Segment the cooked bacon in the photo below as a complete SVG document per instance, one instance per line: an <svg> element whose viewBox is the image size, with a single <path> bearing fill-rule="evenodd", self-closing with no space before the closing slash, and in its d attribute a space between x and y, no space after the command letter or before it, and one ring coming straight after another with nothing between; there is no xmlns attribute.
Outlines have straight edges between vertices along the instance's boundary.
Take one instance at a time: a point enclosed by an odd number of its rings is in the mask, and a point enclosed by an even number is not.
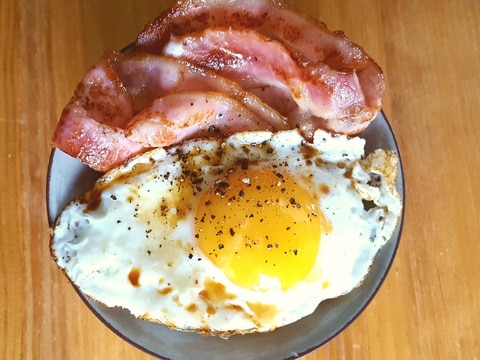
<svg viewBox="0 0 480 360"><path fill-rule="evenodd" d="M221 93L213 92L180 92L182 93L168 95L157 99L150 105L132 119L126 128L127 137L132 140L137 141L148 147L161 147L171 145L190 138L204 136L228 135L239 131L273 130L272 127L248 108L239 102Z"/></svg>
<svg viewBox="0 0 480 360"><path fill-rule="evenodd" d="M117 127L121 127L126 124L133 115L133 105L131 97L129 93L124 86L113 66L118 61L117 54L113 53L109 53L101 57L98 62L91 67L77 87L72 101L82 105L89 117L96 120L98 122Z"/></svg>
<svg viewBox="0 0 480 360"><path fill-rule="evenodd" d="M244 90L240 85L213 72L195 66L189 63L168 57L142 53L128 53L122 55L115 63L114 68L128 92L132 96L134 112L139 112L157 98L173 93L185 91L210 91L222 93L243 104L258 116L266 121L270 127L276 130L285 130L290 127L285 118L250 92Z"/></svg>
<svg viewBox="0 0 480 360"><path fill-rule="evenodd" d="M265 87L276 87L287 92L282 98L290 98L297 103L301 110L311 115L325 119L336 119L341 120L352 117L352 109L365 107L365 99L357 77L355 71L334 71L324 63L303 65L302 60L298 55L290 51L281 43L248 29L236 30L220 27L216 27L174 38L163 49L164 54L174 56L192 63L215 71L219 74L237 82L244 88L248 90ZM293 117L291 125L295 126L297 119Z"/></svg>
<svg viewBox="0 0 480 360"><path fill-rule="evenodd" d="M181 105L182 109L176 109L177 113L182 113L184 118L196 119L200 125L196 128L200 134L204 134L203 128L208 128L206 121L211 121L214 128L217 124L223 133L229 133L236 129L255 125L255 130L260 130L262 125L264 129L283 130L289 128L285 118L265 104L254 95L243 90L239 85L216 74L173 59L157 55L136 53L128 54L109 52L104 55L87 73L78 86L72 99L63 112L53 137L53 145L98 171L106 171L120 164L134 155L145 151L152 146L157 146L148 139L138 137L142 134L147 137L146 129L153 122L139 121L160 103L156 99L184 91L211 91L224 93L219 101L211 101L212 111L217 112L215 106L221 103L228 104L224 97L231 96L231 110L244 115L240 119L246 123L220 122L213 117L201 118L198 111L188 115L188 111L196 111L186 103ZM175 141L191 137L194 126L187 128L180 123L175 125L175 119L171 118L172 126L177 126L175 138L160 140L157 136L155 144L170 145ZM171 104L174 98L168 98L163 102ZM138 129L133 130L133 123L137 123ZM175 109L171 109L167 114L172 115ZM132 139L126 136L127 130Z"/></svg>
<svg viewBox="0 0 480 360"><path fill-rule="evenodd" d="M73 97L64 109L61 115L52 140L53 145L70 155L78 159L95 170L103 172L119 165L127 159L146 150L140 143L127 139L122 128L133 117L133 104L130 95L122 85L121 81L111 65L117 60L115 54L110 53L103 56L95 65L91 67L77 87Z"/></svg>
<svg viewBox="0 0 480 360"><path fill-rule="evenodd" d="M355 74L362 91L356 98L364 97L363 104L356 104L349 108L349 117L333 118L325 117L321 122L335 132L356 133L364 129L380 110L384 91L384 78L381 69L360 47L348 40L342 32L331 32L325 24L302 14L280 0L213 0L208 2L201 0L179 0L172 8L165 11L156 19L147 25L137 38L136 47L141 50L160 54L173 35L179 37L210 28L221 26L237 29L251 29L280 42L286 47L301 56L303 65L311 65L321 68L322 64L341 74Z"/></svg>
<svg viewBox="0 0 480 360"><path fill-rule="evenodd" d="M307 137L318 127L339 133L355 134L366 128L380 109L384 86L382 70L359 46L349 41L342 32L330 32L323 23L306 16L279 0L178 0L176 4L145 27L128 54L113 52L107 53L91 68L78 86L72 99L63 112L53 138L54 145L99 171L105 171L142 152L153 146L165 146L191 137L202 136L211 128L226 134L239 130L267 129L282 130L294 127L300 128ZM241 122L224 120L241 117ZM162 56L162 52L178 58ZM220 114L229 116L219 120ZM209 106L201 102L208 99Z"/></svg>
<svg viewBox="0 0 480 360"><path fill-rule="evenodd" d="M127 159L147 150L140 143L127 139L123 129L102 123L91 117L85 109L85 104L77 100L73 100L64 108L53 138L53 144L68 154L76 158L93 169L102 172L107 171L121 164Z"/></svg>

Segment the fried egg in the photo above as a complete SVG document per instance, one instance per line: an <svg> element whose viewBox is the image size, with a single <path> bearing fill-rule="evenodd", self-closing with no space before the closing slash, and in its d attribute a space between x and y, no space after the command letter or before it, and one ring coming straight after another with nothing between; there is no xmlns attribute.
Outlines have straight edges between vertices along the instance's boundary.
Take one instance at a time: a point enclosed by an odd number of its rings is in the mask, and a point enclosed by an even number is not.
<svg viewBox="0 0 480 360"><path fill-rule="evenodd" d="M126 164L107 173L97 181L92 189L66 206L51 229L51 252L58 265L78 288L89 297L109 307L126 308L136 317L162 324L174 329L227 337L233 334L269 331L296 321L312 313L323 300L346 294L362 283L377 253L393 234L401 213L402 204L396 189L397 155L390 150L377 150L364 157L364 139L331 134L320 130L316 131L313 143L306 142L297 130L272 133L263 131L238 133L224 139L197 139L167 148L158 148L134 158Z"/></svg>

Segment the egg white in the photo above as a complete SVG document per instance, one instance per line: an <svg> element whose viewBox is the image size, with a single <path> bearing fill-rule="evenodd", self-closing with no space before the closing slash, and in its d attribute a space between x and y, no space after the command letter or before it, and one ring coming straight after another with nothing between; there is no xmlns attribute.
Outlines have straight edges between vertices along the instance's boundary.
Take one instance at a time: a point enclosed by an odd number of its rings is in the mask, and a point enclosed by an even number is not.
<svg viewBox="0 0 480 360"><path fill-rule="evenodd" d="M51 231L51 251L58 265L81 291L93 299L110 307L116 306L128 309L133 315L177 329L227 337L232 334L271 330L286 325L312 313L321 301L345 294L361 284L378 251L391 237L399 218L402 205L395 186L398 158L392 151L378 150L364 158L364 140L316 131L313 144L306 142L296 130L275 133L265 132L240 133L223 140L213 139L193 140L170 148L153 150L104 175L90 192L70 203L61 213ZM245 157L256 166L277 167L293 176L298 184L319 201L315 206L331 224L331 232L321 234L320 246L314 266L305 279L284 290L274 279L263 279L261 290L245 288L234 283L200 250L195 241L195 211L202 193L212 186L220 173ZM319 185L328 186L328 193L319 194Z"/></svg>

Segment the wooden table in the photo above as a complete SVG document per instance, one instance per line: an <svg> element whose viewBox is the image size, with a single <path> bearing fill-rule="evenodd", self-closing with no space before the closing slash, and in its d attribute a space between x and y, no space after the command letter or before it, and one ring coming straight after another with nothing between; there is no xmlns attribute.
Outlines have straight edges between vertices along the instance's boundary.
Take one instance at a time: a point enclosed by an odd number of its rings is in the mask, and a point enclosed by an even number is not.
<svg viewBox="0 0 480 360"><path fill-rule="evenodd" d="M407 203L403 236L397 257L386 281L375 299L351 326L329 343L304 358L313 359L480 359L480 148L478 143L480 136L480 2L472 0L435 1L327 0L317 1L291 1L305 12L326 22L331 29L342 29L354 41L361 44L385 71L388 88L383 107L391 121L401 149L405 172ZM51 259L48 247L49 238L45 204L45 188L51 136L60 113L86 69L107 49L119 49L134 39L145 23L153 18L171 2L162 0L74 1L37 0L33 2L5 0L0 3L0 159L1 237L0 260L0 359L147 359L152 358L125 342L107 328L89 311Z"/></svg>

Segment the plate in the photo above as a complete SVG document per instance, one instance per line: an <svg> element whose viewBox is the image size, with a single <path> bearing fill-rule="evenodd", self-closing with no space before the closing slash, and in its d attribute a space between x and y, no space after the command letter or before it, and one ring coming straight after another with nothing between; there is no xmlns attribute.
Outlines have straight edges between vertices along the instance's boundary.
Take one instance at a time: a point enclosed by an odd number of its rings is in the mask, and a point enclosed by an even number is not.
<svg viewBox="0 0 480 360"><path fill-rule="evenodd" d="M91 311L113 331L127 341L148 353L162 359L223 359L293 359L304 355L320 347L338 334L357 318L374 297L384 280L393 261L399 244L404 214L404 209L392 238L377 255L370 271L363 284L346 295L322 302L314 313L296 322L268 333L236 335L227 340L215 337L208 337L196 334L171 330L164 326L137 319L126 310L119 308L108 308L87 298L74 287ZM47 209L50 226L54 223L56 217L66 204L92 187L101 174L92 170L77 160L57 149L53 149L50 158L47 180ZM366 153L378 148L394 150L400 155L394 134L384 113L380 112L375 120L360 136L366 139ZM404 177L402 163L400 158L397 188L405 208Z"/></svg>

